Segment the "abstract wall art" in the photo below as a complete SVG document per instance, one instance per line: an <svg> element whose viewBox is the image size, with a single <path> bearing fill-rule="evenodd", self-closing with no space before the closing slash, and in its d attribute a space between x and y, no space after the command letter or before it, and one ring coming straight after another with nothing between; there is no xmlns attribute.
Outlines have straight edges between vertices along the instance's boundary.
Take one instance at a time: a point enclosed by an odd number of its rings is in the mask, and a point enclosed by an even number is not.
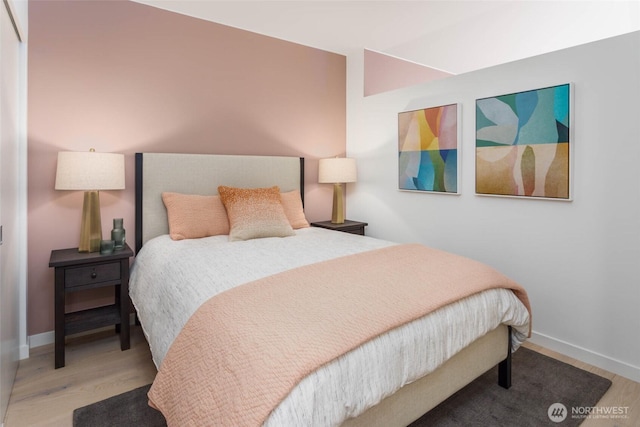
<svg viewBox="0 0 640 427"><path fill-rule="evenodd" d="M438 193L459 194L459 149L458 140L460 132L458 115L460 109L457 104L453 104L403 112L398 114L399 185L399 190L434 192Z"/></svg>
<svg viewBox="0 0 640 427"><path fill-rule="evenodd" d="M515 196L563 200L570 200L571 108L571 83L476 100L476 193L484 195Z"/></svg>

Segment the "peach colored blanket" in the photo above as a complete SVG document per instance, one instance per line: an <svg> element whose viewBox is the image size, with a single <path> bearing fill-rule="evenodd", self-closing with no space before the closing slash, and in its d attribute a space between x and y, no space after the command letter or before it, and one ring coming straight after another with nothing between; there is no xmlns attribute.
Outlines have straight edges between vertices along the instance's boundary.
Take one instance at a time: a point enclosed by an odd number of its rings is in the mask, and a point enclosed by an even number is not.
<svg viewBox="0 0 640 427"><path fill-rule="evenodd" d="M163 412L169 426L210 425L260 426L270 413L306 375L374 337L425 315L451 302L491 288L511 288L530 311L527 294L519 285L482 263L416 244L393 246L305 266L242 285L211 298L189 320L168 351L149 393L150 404Z"/></svg>

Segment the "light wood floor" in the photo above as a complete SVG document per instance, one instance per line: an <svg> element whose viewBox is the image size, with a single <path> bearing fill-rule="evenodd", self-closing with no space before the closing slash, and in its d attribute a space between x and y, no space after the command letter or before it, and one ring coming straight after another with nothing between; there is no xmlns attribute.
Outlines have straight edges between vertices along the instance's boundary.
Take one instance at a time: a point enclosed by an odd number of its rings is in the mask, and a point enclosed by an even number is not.
<svg viewBox="0 0 640 427"><path fill-rule="evenodd" d="M54 362L53 345L44 346L31 351L31 357L20 363L5 422L5 427L38 426L72 426L72 410L152 382L156 372L152 362L148 346L139 327L131 327L131 350L120 351L118 338L111 330L69 340L66 347L66 367L57 370L53 368ZM614 420L608 419L587 419L581 426L588 427L613 426L640 426L640 384L529 343L525 343L526 347L610 379L614 383L598 404L599 407L628 407L627 418Z"/></svg>
<svg viewBox="0 0 640 427"><path fill-rule="evenodd" d="M38 426L52 426L59 427L72 426L72 414L74 409L96 402L152 382L156 374L156 369L152 361L149 348L140 327L131 326L131 350L120 351L119 337L110 329L106 331L67 340L65 356L65 367L54 370L54 353L53 344L36 348L32 350L29 358L21 361L18 370L5 420L5 427Z"/></svg>

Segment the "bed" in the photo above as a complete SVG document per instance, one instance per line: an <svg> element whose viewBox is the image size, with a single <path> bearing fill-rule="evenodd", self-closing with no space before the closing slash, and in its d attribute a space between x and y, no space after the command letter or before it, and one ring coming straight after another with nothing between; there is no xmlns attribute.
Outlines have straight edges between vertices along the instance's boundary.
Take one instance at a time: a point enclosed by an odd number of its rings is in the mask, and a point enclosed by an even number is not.
<svg viewBox="0 0 640 427"><path fill-rule="evenodd" d="M215 422L212 413L226 413L223 425L285 425L406 426L488 370L498 365L498 384L510 387L511 355L530 333L530 311L524 290L512 283L467 295L424 314L414 314L410 321L394 320L380 332L359 330L387 320L353 318L413 299L395 295L415 290L384 286L395 278L381 279L374 298L364 310L354 305L344 314L331 306L323 306L325 299L336 306L353 297L340 294L362 290L355 298L364 300L377 279L366 275L385 276L384 260L393 258L396 265L428 264L415 260L442 258L447 267L467 260L420 245L407 245L301 225L285 237L252 238L229 241L232 233L174 240L170 235L167 203L162 194L212 196L229 187L235 189L277 188L280 194L297 194L301 206L304 195L304 159L292 157L138 153L136 157L136 258L131 272L130 294L159 372L150 394L150 403L162 411L170 425L196 425ZM314 303L306 307L303 302L284 305L286 300L296 301L298 284L307 280L318 282L317 289L329 288L329 296L313 293ZM306 324L297 317L312 311L318 316L338 317L347 331L316 328L332 322L327 319ZM350 344L342 350L324 349L324 342L344 339L342 335L360 334L358 344ZM312 371L305 365L304 376L288 365L306 364L305 356L322 360ZM282 352L281 360L273 356L298 333L307 342L290 344L298 350ZM302 322L305 334L287 329L286 334L269 330L280 321L289 329ZM466 277L494 274L492 269L469 260L479 270ZM258 348L254 341L273 332L275 341ZM225 328L259 328L258 338L246 333ZM244 358L257 349L261 352L250 368ZM264 293L246 297L250 288ZM305 282L304 293L317 292ZM456 286L446 273L447 288ZM390 301L397 297L398 302L377 305L381 300ZM275 317L268 322L250 318L254 315L260 319ZM339 276L334 286L329 284L333 276ZM419 276L430 274L428 270L420 270Z"/></svg>

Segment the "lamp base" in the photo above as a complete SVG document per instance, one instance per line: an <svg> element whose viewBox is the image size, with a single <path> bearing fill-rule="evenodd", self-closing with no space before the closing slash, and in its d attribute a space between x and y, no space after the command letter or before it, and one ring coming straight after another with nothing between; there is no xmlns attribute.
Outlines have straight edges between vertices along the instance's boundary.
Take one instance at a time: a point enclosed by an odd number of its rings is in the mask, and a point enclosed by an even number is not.
<svg viewBox="0 0 640 427"><path fill-rule="evenodd" d="M334 185L332 214L331 223L338 224L343 224L345 220L344 213L343 195L342 184L336 182Z"/></svg>
<svg viewBox="0 0 640 427"><path fill-rule="evenodd" d="M78 250L80 252L100 252L100 243L102 239L102 231L100 210L99 191L85 191L84 196L82 217L80 239Z"/></svg>

